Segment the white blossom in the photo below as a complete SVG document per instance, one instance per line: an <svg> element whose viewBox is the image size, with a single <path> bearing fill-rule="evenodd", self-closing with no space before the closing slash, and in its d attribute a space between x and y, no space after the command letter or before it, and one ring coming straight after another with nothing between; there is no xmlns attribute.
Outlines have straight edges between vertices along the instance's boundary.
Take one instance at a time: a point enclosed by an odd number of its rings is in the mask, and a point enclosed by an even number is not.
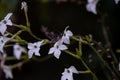
<svg viewBox="0 0 120 80"><path fill-rule="evenodd" d="M3 48L5 44L10 38L9 38L5 36L0 36L0 50L3 54L3 51L4 53Z"/></svg>
<svg viewBox="0 0 120 80"><path fill-rule="evenodd" d="M9 66L5 66L3 67L3 71L5 74L6 79L7 78L11 78L12 80L13 76L12 72Z"/></svg>
<svg viewBox="0 0 120 80"><path fill-rule="evenodd" d="M58 59L59 59L61 52L61 50L65 50L68 49L66 45L63 44L61 39L59 40L55 43L53 47L51 47L48 53L49 54L54 54L54 56Z"/></svg>
<svg viewBox="0 0 120 80"><path fill-rule="evenodd" d="M7 28L7 25L10 25L11 27L12 23L10 19L10 18L12 14L13 13L8 13L4 19L0 21L0 32L3 36Z"/></svg>
<svg viewBox="0 0 120 80"><path fill-rule="evenodd" d="M65 28L62 38L63 43L70 44L70 37L74 34L69 30L66 29L69 27Z"/></svg>
<svg viewBox="0 0 120 80"><path fill-rule="evenodd" d="M95 14L97 14L96 7L99 0L88 0L88 2L86 6L87 11L91 12Z"/></svg>
<svg viewBox="0 0 120 80"><path fill-rule="evenodd" d="M42 41L44 40L33 43L28 43L28 49L29 49L28 53L28 57L31 58L32 58L32 55L35 54L36 56L40 56L40 55L39 51L41 46L44 41Z"/></svg>
<svg viewBox="0 0 120 80"><path fill-rule="evenodd" d="M5 59L7 56L7 54L6 53L2 53L1 55L0 53L0 62L1 60L0 66L3 71L5 75L5 78L11 78L12 80L13 76L13 75L10 67L5 65L4 62L5 64Z"/></svg>
<svg viewBox="0 0 120 80"><path fill-rule="evenodd" d="M25 48L24 48L18 44L16 43L13 47L13 53L15 57L19 60L21 57L22 53L23 53L27 52L25 50Z"/></svg>
<svg viewBox="0 0 120 80"><path fill-rule="evenodd" d="M116 4L118 4L120 0L114 0Z"/></svg>
<svg viewBox="0 0 120 80"><path fill-rule="evenodd" d="M65 68L64 72L62 73L61 80L74 80L73 77L73 73L79 74L78 73L77 69L73 66L72 66L68 68Z"/></svg>

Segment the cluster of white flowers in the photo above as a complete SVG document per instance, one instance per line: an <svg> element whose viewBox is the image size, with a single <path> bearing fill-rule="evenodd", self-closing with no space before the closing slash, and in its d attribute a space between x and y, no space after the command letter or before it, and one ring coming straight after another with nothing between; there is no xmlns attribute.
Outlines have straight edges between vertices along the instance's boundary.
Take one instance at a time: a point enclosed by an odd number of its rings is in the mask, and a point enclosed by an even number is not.
<svg viewBox="0 0 120 80"><path fill-rule="evenodd" d="M0 52L4 53L3 52L3 48L5 44L10 38L7 37L8 34L5 34L5 33L7 29L7 25L12 26L12 22L11 22L10 18L12 14L13 13L8 13L3 20L0 21L0 32L2 36L0 36Z"/></svg>
<svg viewBox="0 0 120 80"><path fill-rule="evenodd" d="M10 40L12 39L8 37L6 37L10 34L6 34L7 27L8 25L11 26L13 25L12 20L11 22L10 18L12 15L12 13L8 13L3 20L0 21L0 36L1 34L0 39L0 59L1 63L0 61L0 66L5 74L5 77L8 78L13 78L12 71L10 66L6 66L5 63L5 59L7 56L7 55L4 50L4 47L6 43ZM33 54L37 56L40 56L40 48L44 42L44 40L40 40L42 41L38 41L33 43L29 42L27 45L27 49L18 43L15 43L13 46L13 55L17 58L15 59L20 60L22 55L22 53L28 53L28 58L32 58ZM58 60L60 56L62 50L65 50L69 48L65 45L68 44L70 44L70 37L74 35L73 34L70 30L67 30L68 26L67 29L66 27L61 38L57 41L56 42L53 46L53 47L50 48L48 54L53 54ZM65 67L65 71L62 74L61 80L73 80L73 73L78 73L78 71L74 68L76 67L72 66L71 67L67 69ZM22 2L22 6L21 9L26 9L27 4L26 2Z"/></svg>
<svg viewBox="0 0 120 80"><path fill-rule="evenodd" d="M1 32L0 40L0 59L1 63L0 61L0 66L5 74L5 77L8 78L13 78L12 72L9 66L5 65L5 59L7 56L7 55L4 51L4 49L3 49L6 43L7 42L11 39L8 37L7 38L8 34L5 33L7 29L7 25L12 26L12 22L11 22L10 18L12 15L12 13L8 13L3 20L0 21L0 34Z"/></svg>
<svg viewBox="0 0 120 80"><path fill-rule="evenodd" d="M54 54L54 55L58 60L60 55L61 54L61 50L65 50L69 48L64 44L70 44L70 37L74 34L69 30L67 30L67 27L64 31L63 36L55 43L53 47L51 47L48 53L49 54ZM10 19L9 19L12 14L13 13L8 13L6 17L0 22L0 32L2 36L0 36L0 51L3 55L5 53L3 47L4 49L5 44L11 39L8 37L6 37L10 34L5 34L5 33L7 29L7 25L12 25L12 23ZM40 41L32 43L28 43L28 47L27 45L28 51L28 58L32 58L33 54L37 55L35 56L40 56L40 52L39 54L40 48L41 46L44 41L43 39L42 41ZM13 45L13 54L16 58L16 59L20 60L21 58L22 53L27 53L26 49L27 51L27 49L24 48L26 47L22 47L19 43L17 43ZM6 78L12 78L11 70L6 66L4 66L3 71L6 75ZM3 59L2 57L1 60ZM3 66L3 63L2 64Z"/></svg>

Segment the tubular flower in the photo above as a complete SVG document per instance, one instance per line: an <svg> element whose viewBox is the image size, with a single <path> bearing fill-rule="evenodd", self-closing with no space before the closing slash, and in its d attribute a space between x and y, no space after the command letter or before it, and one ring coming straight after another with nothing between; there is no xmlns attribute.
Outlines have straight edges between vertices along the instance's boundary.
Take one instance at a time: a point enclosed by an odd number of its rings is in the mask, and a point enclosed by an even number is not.
<svg viewBox="0 0 120 80"><path fill-rule="evenodd" d="M27 7L28 7L26 2L24 0L21 4L21 10L24 9L26 11L28 11Z"/></svg>
<svg viewBox="0 0 120 80"><path fill-rule="evenodd" d="M70 37L74 34L69 30L66 29L69 27L65 28L62 38L63 43L70 44Z"/></svg>

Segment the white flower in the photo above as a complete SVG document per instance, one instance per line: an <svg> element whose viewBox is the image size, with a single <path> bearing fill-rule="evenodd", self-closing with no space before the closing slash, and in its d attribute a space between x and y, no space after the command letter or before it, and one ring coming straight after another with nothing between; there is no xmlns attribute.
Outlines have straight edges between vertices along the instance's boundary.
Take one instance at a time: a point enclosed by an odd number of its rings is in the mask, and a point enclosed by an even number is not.
<svg viewBox="0 0 120 80"><path fill-rule="evenodd" d="M69 27L65 28L62 38L63 43L70 44L70 37L74 34L69 30L66 29Z"/></svg>
<svg viewBox="0 0 120 80"><path fill-rule="evenodd" d="M97 4L99 0L88 0L88 2L86 6L87 11L91 12L95 14L97 14L96 7Z"/></svg>
<svg viewBox="0 0 120 80"><path fill-rule="evenodd" d="M36 56L40 56L39 49L40 51L40 47L44 41L42 41L44 40L33 43L28 43L28 49L29 49L28 53L28 57L31 58L32 58L32 55L35 54Z"/></svg>
<svg viewBox="0 0 120 80"><path fill-rule="evenodd" d="M5 36L0 36L0 50L3 54L3 51L4 53L3 48L5 44L10 38L9 38Z"/></svg>
<svg viewBox="0 0 120 80"><path fill-rule="evenodd" d="M77 73L78 75L78 72L74 66L70 66L72 67L67 68L69 69L65 68L65 69L63 73L62 72L61 80L73 80L73 73Z"/></svg>
<svg viewBox="0 0 120 80"><path fill-rule="evenodd" d="M21 4L21 9L25 9L23 10L27 11L27 4L24 0Z"/></svg>
<svg viewBox="0 0 120 80"><path fill-rule="evenodd" d="M11 27L12 23L11 20L9 18L11 17L12 13L8 13L6 17L1 21L0 22L0 32L3 36L7 28L7 25L10 25Z"/></svg>
<svg viewBox="0 0 120 80"><path fill-rule="evenodd" d="M15 57L19 60L20 59L23 52L27 52L25 50L25 48L24 48L18 44L15 44L13 47L13 53Z"/></svg>
<svg viewBox="0 0 120 80"><path fill-rule="evenodd" d="M3 67L3 71L5 74L6 79L7 78L11 78L12 80L13 76L12 72L9 66L5 66Z"/></svg>
<svg viewBox="0 0 120 80"><path fill-rule="evenodd" d="M58 60L61 53L61 50L65 50L68 49L66 45L63 44L61 39L57 41L52 48L51 47L48 53L49 54L54 54L54 55Z"/></svg>
<svg viewBox="0 0 120 80"><path fill-rule="evenodd" d="M4 65L5 61L5 58L8 56L6 55L8 54L4 53L0 55L0 62L1 60L0 66L4 73L5 73L5 77L7 78L11 78L12 80L13 77L12 72L9 66Z"/></svg>
<svg viewBox="0 0 120 80"><path fill-rule="evenodd" d="M118 4L120 0L115 0L115 3Z"/></svg>

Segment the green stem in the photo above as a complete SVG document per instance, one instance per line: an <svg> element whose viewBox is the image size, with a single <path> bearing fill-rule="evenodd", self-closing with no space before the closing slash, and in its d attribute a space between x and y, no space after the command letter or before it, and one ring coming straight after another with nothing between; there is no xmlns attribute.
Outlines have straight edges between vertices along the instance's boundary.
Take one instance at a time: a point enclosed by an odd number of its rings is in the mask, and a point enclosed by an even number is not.
<svg viewBox="0 0 120 80"><path fill-rule="evenodd" d="M87 70L85 71L78 71L79 74L84 74L91 73L91 71Z"/></svg>
<svg viewBox="0 0 120 80"><path fill-rule="evenodd" d="M8 61L12 60L16 60L16 57L12 56L14 57L6 57L5 60ZM28 57L26 56L22 56L21 59L26 59Z"/></svg>
<svg viewBox="0 0 120 80"><path fill-rule="evenodd" d="M114 63L113 62L112 66L115 72L115 74L116 72L119 77L120 77L120 73L119 73L117 68L116 68ZM94 43L98 45L99 49L100 47L103 51L109 55L111 54L107 52L109 51L107 51L101 46L96 43L98 42L94 41Z"/></svg>
<svg viewBox="0 0 120 80"><path fill-rule="evenodd" d="M26 63L30 61L29 59L25 59L27 60L22 61L10 66L11 69L13 69L21 66Z"/></svg>
<svg viewBox="0 0 120 80"><path fill-rule="evenodd" d="M27 27L31 28L30 27L30 24L27 12L24 8L24 11L26 19L26 23Z"/></svg>
<svg viewBox="0 0 120 80"><path fill-rule="evenodd" d="M90 70L91 75L93 76L94 80L98 80L97 76L95 75L87 65L81 57L80 59L82 63L86 68L89 72Z"/></svg>
<svg viewBox="0 0 120 80"><path fill-rule="evenodd" d="M9 45L5 45L4 48L14 46L11 44Z"/></svg>
<svg viewBox="0 0 120 80"><path fill-rule="evenodd" d="M101 18L102 24L102 29L104 38L106 42L108 48L111 48L111 44L109 40L108 34L106 28L105 21L107 14L103 14L105 15L102 15L102 20ZM115 55L112 50L112 48L110 51L113 58L116 64L118 63L118 62Z"/></svg>
<svg viewBox="0 0 120 80"><path fill-rule="evenodd" d="M79 51L77 53L81 58L82 55L82 43L83 42L79 41ZM80 38L79 38L80 40L82 39Z"/></svg>
<svg viewBox="0 0 120 80"><path fill-rule="evenodd" d="M38 40L42 40L41 39L33 34L30 28L30 27L25 26L21 25L13 24L13 26L15 26L21 29L26 31L34 38Z"/></svg>
<svg viewBox="0 0 120 80"><path fill-rule="evenodd" d="M65 50L63 51L74 57L77 59L81 60L82 64L85 66L88 71L90 71L90 72L94 78L94 80L98 80L96 76L87 65L83 60L82 58L77 55L74 54L67 50Z"/></svg>
<svg viewBox="0 0 120 80"><path fill-rule="evenodd" d="M42 57L39 59L33 56L32 59L39 62L45 61L53 57L53 55L48 55L44 57Z"/></svg>
<svg viewBox="0 0 120 80"><path fill-rule="evenodd" d="M34 38L38 40L42 40L41 39L33 34L31 30L28 32L33 38Z"/></svg>
<svg viewBox="0 0 120 80"><path fill-rule="evenodd" d="M12 42L19 42L23 44L27 44L27 41L24 40L19 37L21 36L17 36L22 32L19 33L19 30L18 33L15 35L11 34L13 33L6 32L11 36L13 37L9 40ZM22 30L21 29L21 31L22 31ZM16 39L13 39L14 38Z"/></svg>
<svg viewBox="0 0 120 80"><path fill-rule="evenodd" d="M114 70L120 78L120 73L118 72L118 68L116 71L116 68L114 64L112 64L112 66Z"/></svg>
<svg viewBox="0 0 120 80"><path fill-rule="evenodd" d="M70 38L76 41L78 41L85 44L88 44L88 42L83 40L80 38L79 39L74 36L73 36Z"/></svg>
<svg viewBox="0 0 120 80"><path fill-rule="evenodd" d="M10 39L11 41L13 39L24 31L25 30L21 30L19 31L13 35Z"/></svg>
<svg viewBox="0 0 120 80"><path fill-rule="evenodd" d="M114 74L117 80L119 80L114 72L111 68L110 66L109 68L109 66L104 60L101 56L93 46L89 45L97 55L98 56L100 60L103 64L104 65L109 69L107 70L110 70L112 74Z"/></svg>
<svg viewBox="0 0 120 80"><path fill-rule="evenodd" d="M80 59L80 57L78 55L74 54L67 50L65 50L63 51L74 57L78 59Z"/></svg>

